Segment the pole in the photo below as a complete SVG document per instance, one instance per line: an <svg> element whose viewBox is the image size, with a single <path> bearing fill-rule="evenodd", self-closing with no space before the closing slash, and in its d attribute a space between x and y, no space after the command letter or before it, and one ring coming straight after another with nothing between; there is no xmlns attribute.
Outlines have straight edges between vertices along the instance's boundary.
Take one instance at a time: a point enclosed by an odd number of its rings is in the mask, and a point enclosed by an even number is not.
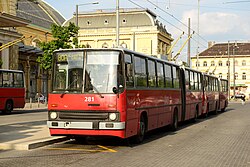
<svg viewBox="0 0 250 167"><path fill-rule="evenodd" d="M199 60L199 22L200 8L200 0L198 0L198 18L197 25L198 23L197 28L198 37L197 35L198 38L197 39L197 70L199 67L198 68Z"/></svg>
<svg viewBox="0 0 250 167"><path fill-rule="evenodd" d="M75 17L76 23L77 28L78 26L78 5L76 5L76 19Z"/></svg>
<svg viewBox="0 0 250 167"><path fill-rule="evenodd" d="M233 94L235 98L235 48L233 45Z"/></svg>
<svg viewBox="0 0 250 167"><path fill-rule="evenodd" d="M119 44L119 0L116 0L116 45L118 48Z"/></svg>
<svg viewBox="0 0 250 167"><path fill-rule="evenodd" d="M228 41L228 99L230 99L230 88L231 90L230 82L231 84L230 79L230 64L231 66L230 59L230 52L229 54L230 50L229 48L230 48L229 42L231 41Z"/></svg>
<svg viewBox="0 0 250 167"><path fill-rule="evenodd" d="M119 0L116 0L116 44L118 48L119 45Z"/></svg>
<svg viewBox="0 0 250 167"><path fill-rule="evenodd" d="M190 52L191 43L190 42L190 38L188 41L188 49L187 62L188 66L191 67L190 58L191 57ZM192 35L190 33L190 18L188 18L188 36Z"/></svg>

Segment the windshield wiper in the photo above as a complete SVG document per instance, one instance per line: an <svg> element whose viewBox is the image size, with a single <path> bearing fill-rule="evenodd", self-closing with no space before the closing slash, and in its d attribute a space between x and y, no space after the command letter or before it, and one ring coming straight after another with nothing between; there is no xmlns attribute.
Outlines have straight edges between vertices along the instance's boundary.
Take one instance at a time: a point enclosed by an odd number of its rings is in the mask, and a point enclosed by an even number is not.
<svg viewBox="0 0 250 167"><path fill-rule="evenodd" d="M74 83L79 79L77 78L71 82L65 90L60 96L62 99L64 95L70 91L68 91L69 89L72 85Z"/></svg>

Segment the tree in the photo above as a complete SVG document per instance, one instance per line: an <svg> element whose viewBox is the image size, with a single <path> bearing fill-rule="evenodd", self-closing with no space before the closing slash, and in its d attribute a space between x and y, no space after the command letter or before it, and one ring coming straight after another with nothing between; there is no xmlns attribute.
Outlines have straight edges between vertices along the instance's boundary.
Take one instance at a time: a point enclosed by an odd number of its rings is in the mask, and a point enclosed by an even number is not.
<svg viewBox="0 0 250 167"><path fill-rule="evenodd" d="M43 52L44 52L43 55L38 57L37 61L40 63L40 67L46 70L50 70L52 66L52 58L54 50L60 49L64 49L73 48L73 44L76 48L79 47L77 38L76 38L78 33L79 27L75 26L75 24L73 23L69 23L69 26L60 26L53 24L51 27L52 36L54 37L54 40L53 40L49 42L41 42L39 45Z"/></svg>

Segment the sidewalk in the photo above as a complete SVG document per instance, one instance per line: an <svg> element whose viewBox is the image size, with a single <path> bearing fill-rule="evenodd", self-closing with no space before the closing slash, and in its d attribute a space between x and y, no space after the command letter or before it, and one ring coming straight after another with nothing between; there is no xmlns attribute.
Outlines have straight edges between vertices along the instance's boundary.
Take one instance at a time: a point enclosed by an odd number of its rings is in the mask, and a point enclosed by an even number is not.
<svg viewBox="0 0 250 167"><path fill-rule="evenodd" d="M47 126L47 120L43 119L36 121L30 121L25 118L27 117L23 117L24 120L17 123L4 123L0 124L0 150L7 150L11 149L18 150L27 150L36 148L63 141L68 140L67 138L62 136L58 137L54 137L50 136L49 130ZM31 110L35 112L31 112L35 114L38 113L34 111L37 111L46 113L47 109L47 105L45 104L31 103L33 104L27 103L26 103L25 107L21 109L15 109L16 111L20 110L25 111L29 111ZM8 118L6 116L6 119L12 117L11 113Z"/></svg>

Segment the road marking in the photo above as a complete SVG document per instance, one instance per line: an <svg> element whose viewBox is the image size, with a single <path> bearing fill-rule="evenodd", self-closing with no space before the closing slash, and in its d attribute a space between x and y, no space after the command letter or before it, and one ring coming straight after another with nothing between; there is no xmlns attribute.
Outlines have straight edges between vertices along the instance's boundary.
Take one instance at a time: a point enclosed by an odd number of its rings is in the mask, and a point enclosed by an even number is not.
<svg viewBox="0 0 250 167"><path fill-rule="evenodd" d="M105 150L93 150L89 149L77 148L47 148L47 150L58 150L73 151L79 151L94 152L116 152L118 151L105 147L106 146L97 145L98 147L103 149Z"/></svg>
<svg viewBox="0 0 250 167"><path fill-rule="evenodd" d="M79 151L94 152L108 152L110 151L104 150L91 150L87 149L73 148L47 148L47 150L58 150L73 151Z"/></svg>
<svg viewBox="0 0 250 167"><path fill-rule="evenodd" d="M98 145L97 146L99 147L109 151L110 152L117 152L117 151L104 146Z"/></svg>

